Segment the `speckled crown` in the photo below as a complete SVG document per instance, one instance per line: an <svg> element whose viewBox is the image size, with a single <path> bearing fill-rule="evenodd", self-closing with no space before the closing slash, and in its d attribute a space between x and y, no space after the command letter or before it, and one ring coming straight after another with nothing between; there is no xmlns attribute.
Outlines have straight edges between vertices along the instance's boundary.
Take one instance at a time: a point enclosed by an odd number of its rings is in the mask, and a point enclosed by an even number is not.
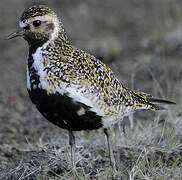
<svg viewBox="0 0 182 180"><path fill-rule="evenodd" d="M31 7L30 7L24 11L20 19L22 20L20 21L26 20L24 19L28 19L32 17L41 16L48 14L54 14L54 12L49 8L44 5L35 5Z"/></svg>

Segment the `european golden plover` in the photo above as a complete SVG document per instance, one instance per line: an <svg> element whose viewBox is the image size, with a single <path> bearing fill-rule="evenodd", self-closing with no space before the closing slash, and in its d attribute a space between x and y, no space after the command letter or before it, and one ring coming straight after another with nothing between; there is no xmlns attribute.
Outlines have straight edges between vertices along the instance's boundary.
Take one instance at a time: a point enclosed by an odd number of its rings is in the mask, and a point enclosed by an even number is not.
<svg viewBox="0 0 182 180"><path fill-rule="evenodd" d="M19 36L21 36L28 42L29 48L29 54L27 62L27 87L30 98L42 115L48 120L58 126L69 131L69 143L71 147L71 156L72 166L75 167L75 157L74 153L75 149L75 139L73 131L90 130L103 128L107 139L111 165L115 170L115 161L113 153L108 128L119 121L123 117L132 113L140 109L158 110L163 109L157 104L174 104L173 102L154 98L150 95L142 92L136 92L129 89L119 82L111 69L98 59L92 55L71 45L66 34L61 21L51 9L43 5L36 5L25 10L22 15L19 22L20 30L8 36L9 39Z"/></svg>

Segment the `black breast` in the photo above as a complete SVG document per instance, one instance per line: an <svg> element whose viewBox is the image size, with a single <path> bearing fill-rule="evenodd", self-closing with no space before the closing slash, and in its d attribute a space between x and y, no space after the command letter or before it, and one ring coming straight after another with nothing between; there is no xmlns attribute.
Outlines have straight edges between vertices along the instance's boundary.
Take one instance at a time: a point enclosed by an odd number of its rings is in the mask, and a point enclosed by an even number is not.
<svg viewBox="0 0 182 180"><path fill-rule="evenodd" d="M98 128L102 127L101 118L86 105L81 103L74 102L72 98L71 98L66 94L62 95L58 93L52 94L47 94L47 91L39 88L40 79L36 72L36 71L32 65L33 64L33 60L32 55L30 55L28 61L28 65L30 81L30 89L28 89L29 95L32 101L43 116L48 120L58 126L65 129L74 131L98 129ZM80 114L80 110L82 111Z"/></svg>
<svg viewBox="0 0 182 180"><path fill-rule="evenodd" d="M98 129L98 128L102 127L101 121L101 117L97 115L96 114L96 113L91 111L89 107L81 103L77 103L73 102L72 98L68 97L65 93L65 95L61 95L57 93L56 94L48 95L47 96L47 91L39 89L35 89L37 90L29 91L29 95L32 101L43 116L48 120L58 126L65 129L74 131ZM83 113L84 114L79 114L80 109L81 111L82 109Z"/></svg>

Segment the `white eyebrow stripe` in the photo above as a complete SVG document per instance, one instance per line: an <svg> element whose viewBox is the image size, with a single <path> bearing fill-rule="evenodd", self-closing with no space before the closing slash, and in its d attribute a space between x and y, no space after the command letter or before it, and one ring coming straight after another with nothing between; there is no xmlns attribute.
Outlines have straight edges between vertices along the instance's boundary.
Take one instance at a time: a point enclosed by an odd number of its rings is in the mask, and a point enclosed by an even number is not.
<svg viewBox="0 0 182 180"><path fill-rule="evenodd" d="M20 28L23 28L27 26L27 23L26 23L22 21L20 21L19 24Z"/></svg>

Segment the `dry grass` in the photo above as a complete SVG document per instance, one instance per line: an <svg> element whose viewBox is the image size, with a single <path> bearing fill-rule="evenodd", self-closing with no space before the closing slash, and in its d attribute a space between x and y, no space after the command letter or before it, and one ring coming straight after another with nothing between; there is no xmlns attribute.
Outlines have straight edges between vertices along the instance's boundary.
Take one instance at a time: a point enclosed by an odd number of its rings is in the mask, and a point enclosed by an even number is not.
<svg viewBox="0 0 182 180"><path fill-rule="evenodd" d="M70 150L66 140L67 138L66 134L64 133L58 137L51 137L50 141L47 141L47 138L41 137L35 142L31 142L26 138L27 143L18 147L10 146L8 151L4 148L4 155L11 160L11 167L9 166L8 171L1 171L0 177L3 179L51 179L49 180L58 179L118 179L155 179L182 179L181 169L182 171L182 144L181 137L179 133L179 127L182 127L181 121L179 118L167 115L163 120L163 114L160 113L155 116L153 121L149 119L134 120L134 127L132 130L130 126L125 126L125 135L118 124L112 131L113 133L113 141L114 153L117 161L118 173L114 175L109 165L109 160L107 148L103 142L104 139L102 131L89 132L81 132L77 133L77 147L76 151L77 171L77 177L70 169L71 164L70 159ZM175 119L174 122L171 118Z"/></svg>
<svg viewBox="0 0 182 180"><path fill-rule="evenodd" d="M109 179L139 180L143 179L148 180L182 180L182 119L181 108L182 104L181 77L182 70L181 57L182 38L181 30L182 4L181 0L156 0L138 1L132 0L126 1L117 0L112 2L105 0L105 3L96 1L77 1L77 3L69 2L65 0L59 1L55 1L46 2L57 10L62 10L61 14L73 41L77 46L92 52L109 64L121 81L125 81L133 89L142 90L158 97L174 99L177 102L177 106L169 107L168 111L155 113L146 111L142 111L138 112L133 116L126 118L119 124L112 128L112 139L114 152L118 168L118 173L114 175L110 167L109 162L108 151L105 144L105 139L102 131L80 132L76 133L77 141L76 158L77 162L76 175L70 170L70 159L67 132L56 127L43 119L29 101L25 88L25 82L23 70L25 69L25 65L24 61L26 49L24 44L17 40L10 42L0 41L0 45L2 52L2 59L0 69L1 76L0 91L0 179L5 180L39 180L96 179L100 180ZM1 34L8 34L14 28L18 13L28 6L27 2L7 0L8 8L2 1L0 4L3 8L0 12L1 17L0 24ZM76 21L81 18L83 21ZM7 53L7 47L10 53Z"/></svg>

